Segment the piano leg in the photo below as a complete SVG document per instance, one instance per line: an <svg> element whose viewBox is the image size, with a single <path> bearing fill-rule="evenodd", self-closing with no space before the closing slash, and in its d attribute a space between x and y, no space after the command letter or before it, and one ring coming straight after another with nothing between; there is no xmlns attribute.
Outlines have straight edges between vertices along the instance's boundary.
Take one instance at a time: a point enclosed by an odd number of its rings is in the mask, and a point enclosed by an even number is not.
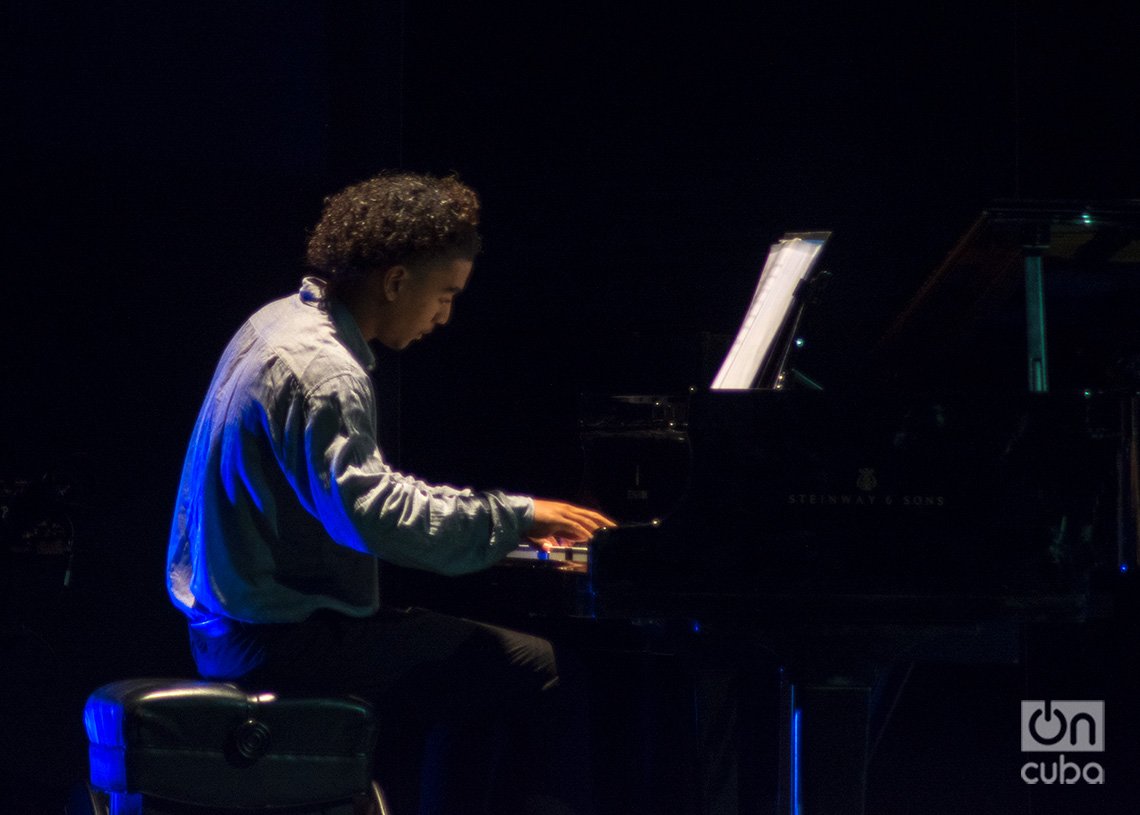
<svg viewBox="0 0 1140 815"><path fill-rule="evenodd" d="M914 668L914 663L905 662L892 667L873 671L861 678L844 677L825 681L793 683L784 669L780 671L778 727L780 738L777 788L774 798L776 815L861 815L865 813L871 760Z"/></svg>
<svg viewBox="0 0 1140 815"><path fill-rule="evenodd" d="M867 781L867 765L872 687L861 684L815 684L795 685L787 683L781 707L784 751L779 798L780 815L863 815Z"/></svg>

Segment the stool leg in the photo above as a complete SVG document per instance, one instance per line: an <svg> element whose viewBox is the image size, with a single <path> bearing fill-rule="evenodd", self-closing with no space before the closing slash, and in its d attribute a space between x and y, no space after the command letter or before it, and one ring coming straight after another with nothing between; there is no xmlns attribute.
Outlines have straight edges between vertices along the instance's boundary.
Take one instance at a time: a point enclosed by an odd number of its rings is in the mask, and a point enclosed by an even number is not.
<svg viewBox="0 0 1140 815"><path fill-rule="evenodd" d="M82 780L73 785L69 798L64 810L64 815L109 815L108 797L106 793L91 786L89 782Z"/></svg>
<svg viewBox="0 0 1140 815"><path fill-rule="evenodd" d="M109 815L143 815L142 800L142 795L135 793L120 793L116 792L110 794L110 802Z"/></svg>
<svg viewBox="0 0 1140 815"><path fill-rule="evenodd" d="M359 802L354 811L354 815L394 815L387 802L380 786L377 782L372 781L369 792L363 801Z"/></svg>

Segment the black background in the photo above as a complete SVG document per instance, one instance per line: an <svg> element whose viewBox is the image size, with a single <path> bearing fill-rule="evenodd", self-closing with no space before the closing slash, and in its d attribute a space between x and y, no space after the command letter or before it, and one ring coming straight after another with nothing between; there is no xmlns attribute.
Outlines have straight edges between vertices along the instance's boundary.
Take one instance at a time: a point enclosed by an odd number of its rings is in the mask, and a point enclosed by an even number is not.
<svg viewBox="0 0 1140 815"><path fill-rule="evenodd" d="M449 328L402 355L402 466L428 479L574 498L581 466L573 436L577 393L667 390L703 383L708 371L689 338L732 335L770 242L787 230L834 229L827 265L835 279L813 317L813 372L832 382L991 200L1012 197L1095 201L1139 196L1137 11L1129 4L967 0L959 3L635 3L251 2L75 4L51 1L6 7L5 249L0 476L67 482L77 533L71 587L64 592L56 563L12 574L4 670L17 734L37 734L9 765L35 789L53 790L83 762L79 709L88 690L119 676L189 672L179 620L165 599L162 568L170 509L185 443L216 358L235 327L256 307L296 288L305 240L325 194L388 167L461 175L483 197L485 250Z"/></svg>

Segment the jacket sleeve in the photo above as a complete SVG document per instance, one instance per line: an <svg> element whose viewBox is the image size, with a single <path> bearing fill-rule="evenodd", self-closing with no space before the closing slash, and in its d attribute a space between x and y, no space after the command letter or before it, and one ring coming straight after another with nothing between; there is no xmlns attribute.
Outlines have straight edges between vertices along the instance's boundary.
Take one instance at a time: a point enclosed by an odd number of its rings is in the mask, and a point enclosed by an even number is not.
<svg viewBox="0 0 1140 815"><path fill-rule="evenodd" d="M294 431L303 433L303 474L295 473L295 487L308 492L313 513L336 542L396 564L451 575L476 571L495 563L518 546L521 536L533 521L533 499L496 491L480 492L427 483L391 469L382 456L376 437L374 400L370 383L347 374L325 381L301 398Z"/></svg>

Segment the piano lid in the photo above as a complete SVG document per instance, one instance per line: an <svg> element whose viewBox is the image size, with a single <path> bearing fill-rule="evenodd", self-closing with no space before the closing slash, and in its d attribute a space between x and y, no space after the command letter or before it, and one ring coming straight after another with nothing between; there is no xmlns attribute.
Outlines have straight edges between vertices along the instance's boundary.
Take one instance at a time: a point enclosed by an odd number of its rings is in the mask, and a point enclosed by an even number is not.
<svg viewBox="0 0 1140 815"><path fill-rule="evenodd" d="M1140 386L1140 332L1135 328L1140 308L1140 200L1086 205L1068 202L1000 202L983 212L885 331L877 351L890 378L900 385L985 386L1023 390L1033 310L1027 307L1027 269L1037 264L1043 285L1041 320L1049 355L1052 389L1064 391L1134 389Z"/></svg>

